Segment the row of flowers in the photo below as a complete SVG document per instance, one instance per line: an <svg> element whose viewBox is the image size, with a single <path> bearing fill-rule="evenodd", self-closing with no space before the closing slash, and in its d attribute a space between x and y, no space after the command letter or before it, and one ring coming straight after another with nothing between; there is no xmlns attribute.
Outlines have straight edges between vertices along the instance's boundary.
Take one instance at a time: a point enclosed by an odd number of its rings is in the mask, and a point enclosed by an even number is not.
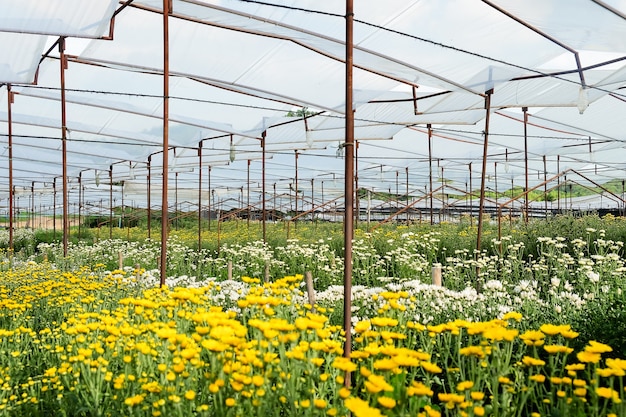
<svg viewBox="0 0 626 417"><path fill-rule="evenodd" d="M7 416L42 415L61 410L65 416L168 416L172 415L241 416L245 415L360 416L484 416L617 416L626 415L624 383L626 361L614 356L610 345L588 340L578 352L571 347L578 335L570 325L545 323L536 326L517 311L492 311L490 319L477 320L459 313L457 319L428 323L415 315L428 309L426 288L392 289L394 283L363 295L363 304L357 304L349 351L345 349L345 334L333 318L337 312L327 304L308 305L304 301L302 275L288 276L269 282L244 276L236 284L212 280L190 287L172 286L160 288L137 285L137 272L144 283L148 275L132 270L106 271L103 264L63 272L49 263L28 262L0 272L0 413Z"/></svg>

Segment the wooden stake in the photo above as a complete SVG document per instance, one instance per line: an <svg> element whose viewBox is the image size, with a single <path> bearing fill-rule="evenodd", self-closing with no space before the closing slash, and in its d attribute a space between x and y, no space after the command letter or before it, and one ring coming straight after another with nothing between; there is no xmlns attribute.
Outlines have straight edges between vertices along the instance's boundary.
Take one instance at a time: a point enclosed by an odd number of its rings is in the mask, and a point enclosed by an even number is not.
<svg viewBox="0 0 626 417"><path fill-rule="evenodd" d="M313 284L312 274L310 271L306 271L305 274L305 278L309 303L312 307L313 311L315 311L314 307L315 303L315 292Z"/></svg>
<svg viewBox="0 0 626 417"><path fill-rule="evenodd" d="M439 263L434 263L431 269L432 281L433 285L437 286L441 286L442 284L442 265Z"/></svg>

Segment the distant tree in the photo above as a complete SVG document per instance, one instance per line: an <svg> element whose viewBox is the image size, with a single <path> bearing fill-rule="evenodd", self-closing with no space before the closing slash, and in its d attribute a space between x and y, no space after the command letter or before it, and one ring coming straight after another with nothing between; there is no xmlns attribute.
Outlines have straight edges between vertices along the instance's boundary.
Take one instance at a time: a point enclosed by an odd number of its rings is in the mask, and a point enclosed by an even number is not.
<svg viewBox="0 0 626 417"><path fill-rule="evenodd" d="M304 107L301 109L299 109L295 111L289 111L286 116L289 117L303 117L310 116L315 114L317 113L313 111L308 109L308 107Z"/></svg>

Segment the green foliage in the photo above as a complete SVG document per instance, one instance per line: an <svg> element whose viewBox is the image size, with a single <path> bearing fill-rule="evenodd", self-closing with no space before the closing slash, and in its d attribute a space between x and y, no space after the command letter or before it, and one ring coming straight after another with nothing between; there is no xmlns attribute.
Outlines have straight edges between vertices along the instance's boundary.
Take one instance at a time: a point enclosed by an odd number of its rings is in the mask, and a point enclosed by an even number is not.
<svg viewBox="0 0 626 417"><path fill-rule="evenodd" d="M588 301L586 305L574 319L572 324L580 334L576 347L581 348L584 340L595 340L609 345L613 348L613 352L608 353L607 356L623 358L626 357L626 295L620 288L616 291L604 294L596 299Z"/></svg>
<svg viewBox="0 0 626 417"><path fill-rule="evenodd" d="M313 111L308 109L308 107L302 107L304 108L300 109L293 111L294 110L289 111L286 115L288 117L300 117L311 116L316 114L317 113Z"/></svg>

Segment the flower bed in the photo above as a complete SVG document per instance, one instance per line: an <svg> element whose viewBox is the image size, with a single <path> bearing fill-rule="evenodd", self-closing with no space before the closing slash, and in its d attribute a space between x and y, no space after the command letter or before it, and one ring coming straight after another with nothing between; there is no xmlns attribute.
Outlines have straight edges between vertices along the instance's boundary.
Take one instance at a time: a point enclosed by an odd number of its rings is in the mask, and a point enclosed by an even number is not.
<svg viewBox="0 0 626 417"><path fill-rule="evenodd" d="M162 416L178 415L237 416L244 415L301 416L338 415L375 416L433 415L503 416L554 415L625 415L623 378L626 360L610 357L611 347L591 340L578 352L569 345L579 335L568 325L543 324L535 328L518 312L509 312L485 321L455 320L427 326L414 319L422 301L405 291L378 291L370 295L370 310L359 311L361 320L355 322L351 358L344 358L342 329L329 321L330 310L302 303L301 276L288 276L269 283L246 277L236 284L212 281L200 287L146 288L136 285L134 273L85 268L65 273L48 264L31 263L2 272L0 379L0 411L5 415L42 415L62 410L63 415ZM350 389L345 379L349 372Z"/></svg>

